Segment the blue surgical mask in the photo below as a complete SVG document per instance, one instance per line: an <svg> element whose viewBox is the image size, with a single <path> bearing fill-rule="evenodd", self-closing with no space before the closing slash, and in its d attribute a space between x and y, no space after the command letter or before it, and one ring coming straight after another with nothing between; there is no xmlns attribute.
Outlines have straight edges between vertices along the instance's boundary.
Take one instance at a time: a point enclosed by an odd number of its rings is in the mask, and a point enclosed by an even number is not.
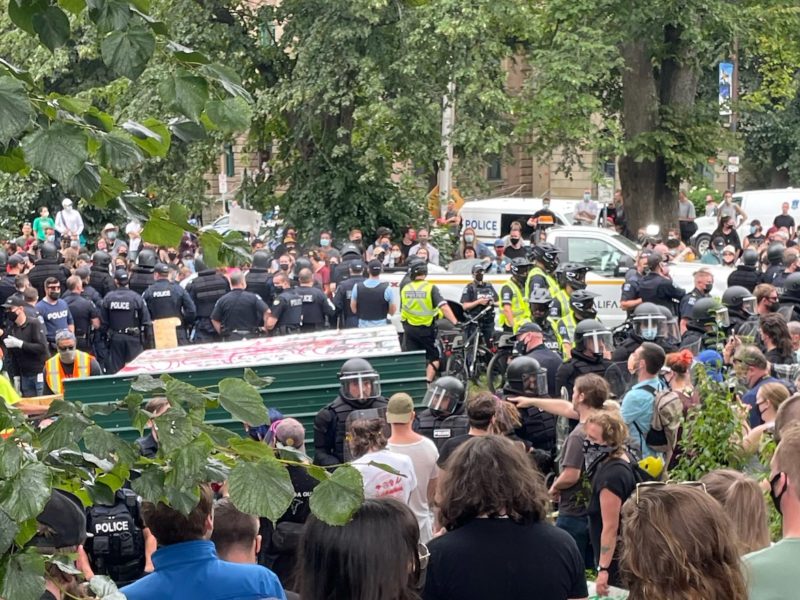
<svg viewBox="0 0 800 600"><path fill-rule="evenodd" d="M320 246L325 247L329 246L331 241L329 238L321 238L320 241Z"/></svg>
<svg viewBox="0 0 800 600"><path fill-rule="evenodd" d="M474 241L474 235L468 234L464 236L464 238L465 242L470 243Z"/></svg>
<svg viewBox="0 0 800 600"><path fill-rule="evenodd" d="M589 193L584 193L583 198L586 202L587 201L591 200L591 194Z"/></svg>
<svg viewBox="0 0 800 600"><path fill-rule="evenodd" d="M750 226L750 234L755 234L757 230L756 226Z"/></svg>
<svg viewBox="0 0 800 600"><path fill-rule="evenodd" d="M655 340L657 336L658 332L657 328L643 328L641 334L642 338L649 341Z"/></svg>

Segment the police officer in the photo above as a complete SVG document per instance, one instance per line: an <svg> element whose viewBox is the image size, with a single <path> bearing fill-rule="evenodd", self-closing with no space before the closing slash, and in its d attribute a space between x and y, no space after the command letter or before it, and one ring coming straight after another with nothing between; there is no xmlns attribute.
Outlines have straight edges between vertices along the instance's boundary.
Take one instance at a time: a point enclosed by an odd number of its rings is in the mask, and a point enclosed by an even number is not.
<svg viewBox="0 0 800 600"><path fill-rule="evenodd" d="M380 377L367 360L360 358L353 358L346 361L339 372L340 390L336 399L317 413L314 422L314 445L315 449L314 464L325 466L339 465L349 459L349 452L345 440L348 424L357 418L383 417L388 400L381 395Z"/></svg>
<svg viewBox="0 0 800 600"><path fill-rule="evenodd" d="M568 302L568 312L555 323L557 339L564 357L568 358L571 354L573 338L577 326L581 321L596 319L597 313L594 304L594 299L600 295L583 289L574 291L569 297Z"/></svg>
<svg viewBox="0 0 800 600"><path fill-rule="evenodd" d="M57 279L62 290L66 287L66 280L70 275L70 271L64 265L60 264L58 251L55 245L51 242L44 242L40 247L40 254L41 258L35 262L34 266L28 274L28 278L30 285L36 289L40 298L46 296L45 287L45 280L51 277Z"/></svg>
<svg viewBox="0 0 800 600"><path fill-rule="evenodd" d="M686 324L690 318L693 307L697 300L705 297L709 297L713 287L713 274L706 268L701 268L694 272L693 276L694 282L694 288L682 298L679 304L678 315L681 321L681 327L685 330Z"/></svg>
<svg viewBox="0 0 800 600"><path fill-rule="evenodd" d="M336 310L339 328L349 328L358 326L358 318L352 310L351 302L353 289L357 285L365 280L364 273L364 265L362 261L351 261L348 267L349 273L349 277L337 285L332 301Z"/></svg>
<svg viewBox="0 0 800 600"><path fill-rule="evenodd" d="M245 278L246 284L246 291L259 295L268 306L272 304L274 297L274 287L272 281L272 275L269 271L270 259L268 252L260 250L253 253L251 266L247 273Z"/></svg>
<svg viewBox="0 0 800 600"><path fill-rule="evenodd" d="M341 263L336 267L331 275L331 282L338 286L349 277L350 270L351 263L359 262L363 263L361 250L353 243L343 244L340 250L341 259Z"/></svg>
<svg viewBox="0 0 800 600"><path fill-rule="evenodd" d="M650 302L667 308L675 312L680 301L687 294L683 289L676 286L669 277L669 269L662 255L657 252L653 252L648 259L648 267L649 271L641 281L639 287L639 292L643 302Z"/></svg>
<svg viewBox="0 0 800 600"><path fill-rule="evenodd" d="M782 263L785 269L776 276L771 283L778 291L780 293L782 292L786 278L796 271L800 265L800 253L797 248L793 247L784 249Z"/></svg>
<svg viewBox="0 0 800 600"><path fill-rule="evenodd" d="M220 337L211 322L210 318L216 302L230 291L230 286L227 278L220 274L214 269L207 268L202 257L198 256L195 260L197 275L187 286L186 290L196 307L196 318L192 341L199 343L208 343L220 341Z"/></svg>
<svg viewBox="0 0 800 600"><path fill-rule="evenodd" d="M546 288L554 299L558 298L560 289L556 280L553 274L559 263L558 257L560 250L554 245L547 243L543 243L533 247L531 255L533 267L529 272L525 284L525 297L529 298L532 291L538 287L542 287Z"/></svg>
<svg viewBox="0 0 800 600"><path fill-rule="evenodd" d="M567 389L570 398L572 396L574 381L578 376L589 373L593 373L603 376L612 363L604 356L610 353L612 345L612 332L596 320L586 319L577 324L574 335L574 344L570 359L560 366L556 378L556 387L559 391L563 388Z"/></svg>
<svg viewBox="0 0 800 600"><path fill-rule="evenodd" d="M90 283L91 272L89 266L81 266L75 270L74 274L80 278L82 282L82 295L86 298L94 303L99 308L102 302L102 297L99 293ZM113 282L113 276L112 278L112 284Z"/></svg>
<svg viewBox="0 0 800 600"><path fill-rule="evenodd" d="M761 282L764 283L774 284L775 279L779 277L783 272L784 268L783 263L783 257L785 246L779 242L775 242L770 244L767 250L767 262L769 266L762 276Z"/></svg>
<svg viewBox="0 0 800 600"><path fill-rule="evenodd" d="M629 268L625 274L625 280L622 287L621 296L620 307L630 315L635 308L642 302L639 287L647 271L647 266L649 257L653 252L649 250L643 250L637 258L635 268Z"/></svg>
<svg viewBox="0 0 800 600"><path fill-rule="evenodd" d="M222 336L223 341L234 341L259 337L264 333L267 322L268 308L264 302L258 295L245 291L245 276L238 271L230 276L230 283L231 291L219 299L213 309L210 318L215 331Z"/></svg>
<svg viewBox="0 0 800 600"><path fill-rule="evenodd" d="M466 390L463 383L455 377L449 376L442 376L432 383L427 391L423 401L427 408L419 413L415 425L418 433L432 440L439 450L450 439L462 434L466 434L469 429L469 422L464 410Z"/></svg>
<svg viewBox="0 0 800 600"><path fill-rule="evenodd" d="M100 308L102 328L106 331L109 340L106 372L110 374L116 373L126 364L138 356L144 349L144 342L148 343L151 338L151 321L148 309L141 296L128 288L129 277L125 270L116 270L114 277L118 289L108 293L104 298Z"/></svg>
<svg viewBox="0 0 800 600"><path fill-rule="evenodd" d="M757 309L756 311L757 300L750 291L743 287L739 286L727 288L721 299L723 305L727 308L730 330L733 333L740 335L746 335L741 331L744 324L754 317L756 317L756 327L752 328L752 324L747 327L747 334L753 334L754 330L757 330Z"/></svg>
<svg viewBox="0 0 800 600"><path fill-rule="evenodd" d="M612 363L625 363L630 355L645 341L656 342L660 331L664 326L666 319L660 310L659 306L649 302L639 304L634 310L632 318L632 327L624 341L615 347L612 357Z"/></svg>
<svg viewBox="0 0 800 600"><path fill-rule="evenodd" d="M112 259L108 253L103 251L97 251L92 256L92 265L90 269L89 284L103 297L109 292L116 289L113 277L110 274L109 269Z"/></svg>
<svg viewBox="0 0 800 600"><path fill-rule="evenodd" d="M800 273L793 273L786 278L782 294L780 296L780 303L777 308L777 312L783 315L787 323L791 321L800 321Z"/></svg>
<svg viewBox="0 0 800 600"><path fill-rule="evenodd" d="M0 305L4 304L9 298L17 292L14 279L15 279L15 275L9 274L7 272L9 262L5 251L0 248ZM5 328L5 312L0 310L0 328Z"/></svg>
<svg viewBox="0 0 800 600"><path fill-rule="evenodd" d="M517 335L517 348L520 355L528 356L538 361L539 365L547 371L547 387L546 394L552 398L557 397L559 391L556 387L556 374L563 361L562 357L558 352L548 348L545 344L542 330L540 326L533 322L524 324L520 329Z"/></svg>
<svg viewBox="0 0 800 600"><path fill-rule="evenodd" d="M357 316L359 327L372 327L386 325L387 321L387 315L394 315L397 310L397 304L392 290L388 283L380 281L380 276L383 270L380 260L371 260L368 266L369 278L355 286L351 295L351 311Z"/></svg>
<svg viewBox="0 0 800 600"><path fill-rule="evenodd" d="M67 278L67 292L62 297L68 306L74 321L76 342L78 350L88 353L93 354L94 350L92 344L92 332L100 328L100 310L94 303L82 295L83 290L82 281L76 274Z"/></svg>
<svg viewBox="0 0 800 600"><path fill-rule="evenodd" d="M273 279L276 295L273 303L269 308L266 323L267 330L273 335L286 335L300 332L303 321L303 299L297 288L292 287L288 276L284 273L277 273Z"/></svg>
<svg viewBox="0 0 800 600"><path fill-rule="evenodd" d="M547 289L543 288L537 288L533 290L529 299L529 304L531 315L531 322L539 327L542 333L544 344L547 349L560 354L562 350L556 331L556 324L549 316L552 301L552 297Z"/></svg>
<svg viewBox="0 0 800 600"><path fill-rule="evenodd" d="M178 318L182 323L176 327L176 336L179 345L185 345L189 342L185 327L193 325L196 315L196 307L191 297L180 285L169 280L170 267L163 263L158 263L154 269L155 282L145 290L142 297L147 305L152 320L172 318Z"/></svg>
<svg viewBox="0 0 800 600"><path fill-rule="evenodd" d="M305 332L317 331L325 328L327 322L333 322L336 313L334 306L322 290L314 285L313 272L308 268L302 268L298 274L298 286L294 288L295 294L301 298L301 322L300 331Z"/></svg>
<svg viewBox="0 0 800 600"><path fill-rule="evenodd" d="M157 257L155 252L151 249L145 248L138 254L136 264L133 268L130 277L130 289L139 294L143 294L146 289L154 283L154 268L157 262Z"/></svg>
<svg viewBox="0 0 800 600"><path fill-rule="evenodd" d="M461 303L468 318L474 318L478 315L482 314L477 323L486 345L491 345L495 330L495 312L494 307L498 302L498 295L492 284L483 281L487 266L483 263L476 263L472 268L473 282L466 285L462 292ZM467 338L471 335L472 331L467 331ZM488 308L489 310L481 312Z"/></svg>
<svg viewBox="0 0 800 600"><path fill-rule="evenodd" d="M512 260L510 271L512 276L501 289L500 296L501 312L499 322L505 331L516 333L521 325L531 320L529 301L530 294L526 294L526 284L531 263L525 258L518 257Z"/></svg>
<svg viewBox="0 0 800 600"><path fill-rule="evenodd" d="M569 299L573 293L579 290L585 290L587 286L585 279L590 268L576 263L560 263L555 270L555 277L558 289L557 295L551 305L550 317L554 319L559 319L569 314Z"/></svg>
<svg viewBox="0 0 800 600"><path fill-rule="evenodd" d="M742 261L729 276L727 282L728 286L741 286L753 292L755 288L761 281L762 274L758 271L758 252L752 248L746 248L742 254Z"/></svg>
<svg viewBox="0 0 800 600"><path fill-rule="evenodd" d="M432 381L439 367L440 355L436 344L437 334L437 328L436 319L440 311L453 325L459 324L447 302L442 296L438 288L425 280L428 270L427 263L416 262L408 269L411 280L401 291L401 316L404 333L404 351L425 350L427 363L426 369L427 381Z"/></svg>
<svg viewBox="0 0 800 600"><path fill-rule="evenodd" d="M727 326L729 322L726 308L722 306L716 298L702 298L695 303L691 316L681 340L680 347L690 349L695 356L705 349L717 349L723 337L722 328Z"/></svg>

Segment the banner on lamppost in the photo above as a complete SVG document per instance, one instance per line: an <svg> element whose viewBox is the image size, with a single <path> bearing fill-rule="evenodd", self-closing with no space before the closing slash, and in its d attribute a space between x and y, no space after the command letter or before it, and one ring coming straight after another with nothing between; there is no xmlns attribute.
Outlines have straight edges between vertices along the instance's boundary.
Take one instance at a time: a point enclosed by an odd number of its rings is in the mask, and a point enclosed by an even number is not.
<svg viewBox="0 0 800 600"><path fill-rule="evenodd" d="M730 116L732 113L731 105L734 67L733 63L725 63L719 63L719 114L722 116Z"/></svg>

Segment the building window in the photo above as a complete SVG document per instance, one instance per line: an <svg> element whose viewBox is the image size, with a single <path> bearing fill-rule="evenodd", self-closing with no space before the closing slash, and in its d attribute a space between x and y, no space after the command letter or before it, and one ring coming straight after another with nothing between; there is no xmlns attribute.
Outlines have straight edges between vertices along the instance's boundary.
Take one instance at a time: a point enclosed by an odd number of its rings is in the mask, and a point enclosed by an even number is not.
<svg viewBox="0 0 800 600"><path fill-rule="evenodd" d="M225 144L225 172L226 176L231 177L235 176L235 159L233 145L231 144Z"/></svg>
<svg viewBox="0 0 800 600"><path fill-rule="evenodd" d="M487 180L491 181L495 181L502 180L502 162L500 156L493 156L488 160L487 175Z"/></svg>

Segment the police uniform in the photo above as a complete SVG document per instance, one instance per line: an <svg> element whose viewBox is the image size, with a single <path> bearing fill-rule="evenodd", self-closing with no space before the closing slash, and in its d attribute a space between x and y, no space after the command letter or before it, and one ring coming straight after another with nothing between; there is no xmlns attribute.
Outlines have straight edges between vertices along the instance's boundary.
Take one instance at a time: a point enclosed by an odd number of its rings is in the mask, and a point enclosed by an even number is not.
<svg viewBox="0 0 800 600"><path fill-rule="evenodd" d="M148 328L152 325L148 309L144 301L140 295L127 288L119 288L108 293L104 298L100 308L103 327L107 332L109 341L106 371L113 374L117 372L126 364L138 356L144 349L143 340L148 339L149 335Z"/></svg>
<svg viewBox="0 0 800 600"><path fill-rule="evenodd" d="M700 298L710 297L708 295L695 288L681 299L679 306L679 313L678 315L680 319L687 319L691 318L692 311L695 304Z"/></svg>
<svg viewBox="0 0 800 600"><path fill-rule="evenodd" d="M92 286L88 284L84 284L83 289L81 296L82 296L90 301L97 307L101 305L103 296Z"/></svg>
<svg viewBox="0 0 800 600"><path fill-rule="evenodd" d="M446 302L436 286L424 280L417 280L409 283L401 290L401 316L404 333L404 351L425 350L427 362L438 361L440 357L436 342L437 331L436 318L439 313L439 307Z"/></svg>
<svg viewBox="0 0 800 600"><path fill-rule="evenodd" d="M89 284L102 298L108 293L116 289L113 277L110 274L107 268L94 265L90 268Z"/></svg>
<svg viewBox="0 0 800 600"><path fill-rule="evenodd" d="M386 323L388 312L392 302L386 298L391 296L388 282L382 282L372 286L368 286L365 281L359 283L353 288L355 293L357 308L356 316L360 324L361 321L374 323L381 322Z"/></svg>
<svg viewBox="0 0 800 600"><path fill-rule="evenodd" d="M177 318L181 320L181 324L176 329L177 342L181 345L188 344L188 338L185 326L192 324L196 317L196 308L194 302L185 290L178 284L171 282L167 279L159 279L144 292L143 297L153 320L172 318Z"/></svg>
<svg viewBox="0 0 800 600"><path fill-rule="evenodd" d="M640 297L640 284L643 276L636 269L631 269L626 275L625 283L623 283L620 300L623 302L639 299ZM629 312L630 315L632 312L632 308Z"/></svg>
<svg viewBox="0 0 800 600"><path fill-rule="evenodd" d="M190 282L186 289L196 308L196 317L193 341L199 343L206 343L218 341L221 339L211 323L210 317L217 301L231 291L228 280L213 269L205 269L198 272L197 277Z"/></svg>
<svg viewBox="0 0 800 600"><path fill-rule="evenodd" d="M40 298L46 296L46 291L44 287L44 283L48 278L52 277L58 280L62 289L66 289L66 280L71 274L69 270L63 265L59 263L57 258L44 258L37 260L34 266L28 274L29 284L36 289Z"/></svg>
<svg viewBox="0 0 800 600"><path fill-rule="evenodd" d="M132 268L129 284L130 290L139 294L143 294L145 290L153 284L155 280L153 267L145 267L137 265Z"/></svg>
<svg viewBox="0 0 800 600"><path fill-rule="evenodd" d="M774 284L775 279L782 275L784 271L784 267L782 263L770 266L764 273L761 278L761 282L764 283Z"/></svg>
<svg viewBox="0 0 800 600"><path fill-rule="evenodd" d="M485 298L489 299L489 306L497 303L499 299L498 294L491 283L474 281L464 287L461 297L461 303L472 302ZM477 323L486 344L488 345L492 339L495 329L495 312L493 308L483 315ZM475 316L485 309L486 306L479 304L466 313L471 318ZM467 335L472 335L470 331Z"/></svg>
<svg viewBox="0 0 800 600"><path fill-rule="evenodd" d="M332 466L342 464L346 459L345 445L348 422L352 422L353 413L368 418L373 416L378 417L385 413L385 409L388 404L388 399L382 396L360 402L351 402L339 395L333 402L319 411L314 420L314 464L322 466Z"/></svg>
<svg viewBox="0 0 800 600"><path fill-rule="evenodd" d="M433 441L439 451L447 441L455 437L466 434L469 429L469 420L462 407L461 413L450 415L437 416L428 408L419 413L416 419L415 426L415 430L421 435Z"/></svg>
<svg viewBox="0 0 800 600"><path fill-rule="evenodd" d="M46 329L46 334L48 342L53 346L55 342L56 333L60 330L67 329L69 325L74 325L74 321L67 304L63 299L59 298L52 304L46 299L41 300L36 304L36 308L44 322Z"/></svg>
<svg viewBox="0 0 800 600"><path fill-rule="evenodd" d="M752 293L761 280L761 275L754 266L744 265L739 265L729 276L727 282L727 287L739 286L744 287Z"/></svg>
<svg viewBox="0 0 800 600"><path fill-rule="evenodd" d="M4 304L11 296L17 293L13 276L0 276L0 305ZM5 311L0 311L0 328L6 329L6 316Z"/></svg>
<svg viewBox="0 0 800 600"><path fill-rule="evenodd" d="M91 323L93 319L100 318L100 312L97 306L82 295L68 292L62 298L68 306L73 318L77 345L78 350L88 353L93 353L93 349L91 341L92 327Z"/></svg>
<svg viewBox="0 0 800 600"><path fill-rule="evenodd" d="M639 293L643 302L650 302L668 308L674 313L677 307L677 304L686 294L684 290L675 286L673 282L668 278L654 272L650 272L642 278L639 287Z"/></svg>
<svg viewBox="0 0 800 600"><path fill-rule="evenodd" d="M275 294L275 289L272 282L272 276L267 269L261 268L251 267L245 277L246 285L246 291L259 295L267 305L272 305Z"/></svg>
<svg viewBox="0 0 800 600"><path fill-rule="evenodd" d="M339 328L349 328L358 326L358 317L352 312L350 304L353 289L358 284L366 280L363 275L354 275L345 280L337 287L332 301L337 313Z"/></svg>
<svg viewBox="0 0 800 600"><path fill-rule="evenodd" d="M322 290L316 287L301 285L293 289L300 298L302 303L301 310L302 317L300 330L304 332L316 331L325 328L326 322L333 322L336 313L333 305ZM275 306L274 301L272 306Z"/></svg>
<svg viewBox="0 0 800 600"><path fill-rule="evenodd" d="M523 289L513 277L501 289L500 300L501 306L511 305L512 314L514 319L513 326L513 332L516 333L521 325L531 321L530 306L528 301L529 295L526 295ZM501 326L507 331L512 330L512 326L508 321L504 312L501 312L499 320Z"/></svg>
<svg viewBox="0 0 800 600"><path fill-rule="evenodd" d="M303 297L299 291L301 288L291 288L280 291L269 308L271 315L278 320L272 330L272 335L283 335L300 332L303 321ZM305 290L314 288L303 288Z"/></svg>
<svg viewBox="0 0 800 600"><path fill-rule="evenodd" d="M233 289L217 301L210 318L221 323L221 334L224 341L248 339L260 336L263 332L264 314L268 307L259 296L243 289Z"/></svg>

